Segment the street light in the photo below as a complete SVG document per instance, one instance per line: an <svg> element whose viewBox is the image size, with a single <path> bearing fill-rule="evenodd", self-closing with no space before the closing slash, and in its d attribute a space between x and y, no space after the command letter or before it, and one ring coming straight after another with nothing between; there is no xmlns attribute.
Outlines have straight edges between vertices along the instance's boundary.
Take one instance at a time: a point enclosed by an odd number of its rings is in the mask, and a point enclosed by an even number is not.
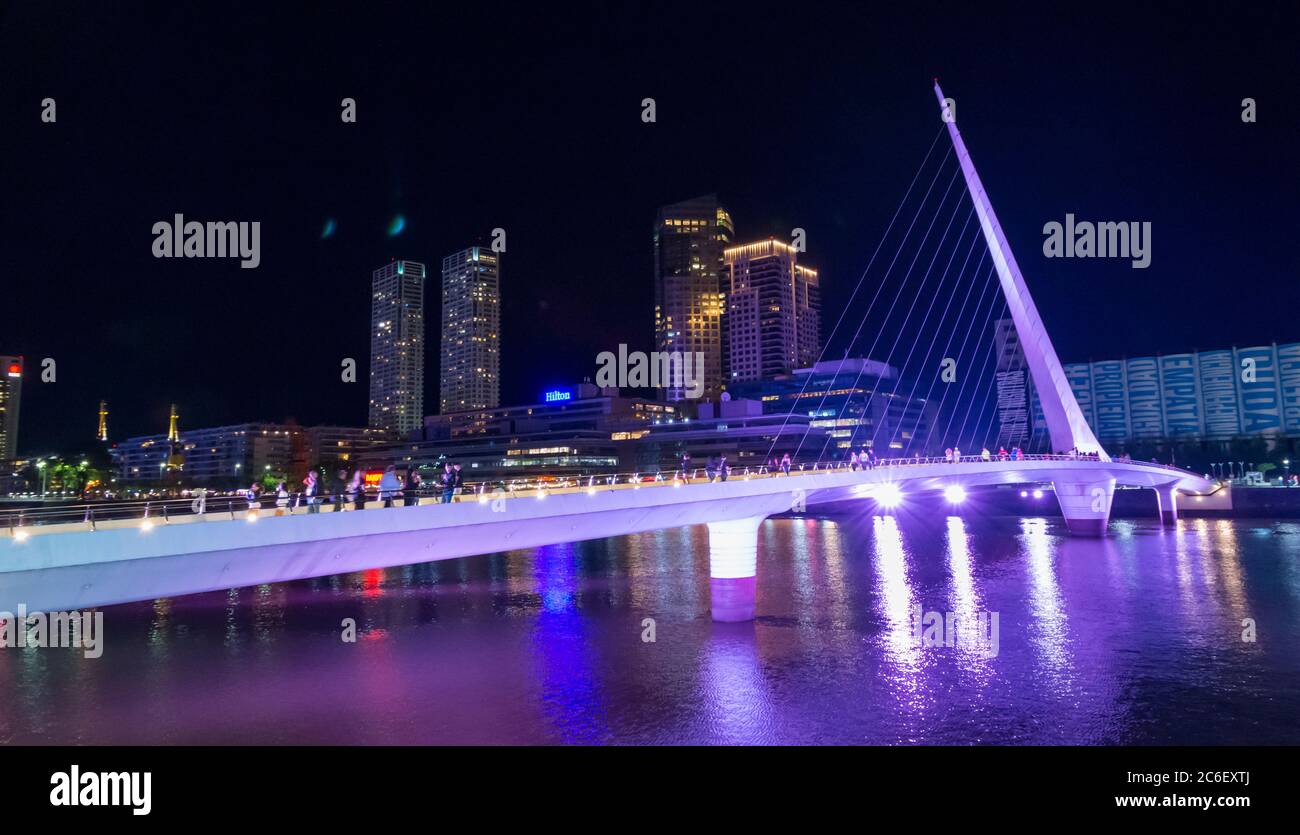
<svg viewBox="0 0 1300 835"><path fill-rule="evenodd" d="M44 497L46 493L46 462L43 460L39 460L36 465L42 476L42 496Z"/></svg>

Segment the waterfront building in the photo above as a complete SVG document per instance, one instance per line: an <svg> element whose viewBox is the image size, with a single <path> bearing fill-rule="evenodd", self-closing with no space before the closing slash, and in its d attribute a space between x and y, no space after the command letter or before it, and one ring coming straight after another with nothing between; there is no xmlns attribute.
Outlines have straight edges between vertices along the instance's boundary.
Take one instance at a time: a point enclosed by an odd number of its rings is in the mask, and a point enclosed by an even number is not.
<svg viewBox="0 0 1300 835"><path fill-rule="evenodd" d="M850 449L870 448L881 458L918 454L925 455L932 448L931 437L938 417L934 402L916 395L907 385L900 382L898 368L866 358L848 358L843 360L828 360L768 379L730 384L729 391L733 396L761 401L765 413L802 415L807 417L811 428L824 430L831 440L825 458L846 458ZM800 455L817 458L821 453L821 443L812 451L806 443Z"/></svg>
<svg viewBox="0 0 1300 835"><path fill-rule="evenodd" d="M329 426L303 427L288 423L252 422L234 425L179 431L175 443L167 435L138 436L114 444L109 450L119 479L127 484L160 481L171 468L186 485L218 482L239 483L260 479L266 473L282 474L295 482L303 477L309 467L324 467L328 473L339 466L348 467L359 452L392 441L395 436L383 429ZM174 443L182 451L183 464L172 467Z"/></svg>
<svg viewBox="0 0 1300 835"><path fill-rule="evenodd" d="M500 400L500 341L501 311L500 256L489 248L473 246L443 258L442 264L442 305L440 341L440 378L439 411L445 413L498 407Z"/></svg>
<svg viewBox="0 0 1300 835"><path fill-rule="evenodd" d="M1147 442L1219 442L1247 438L1261 439L1269 443L1300 437L1300 342L1069 364L1064 371L1085 416L1101 443L1113 445Z"/></svg>
<svg viewBox="0 0 1300 835"><path fill-rule="evenodd" d="M617 388L600 388L585 381L580 385L543 392L538 402L523 405L471 410L426 416L422 437L372 450L363 457L367 467L374 469L392 463L432 470L451 460L462 465L467 480L500 480L543 474L556 476L618 471L619 463L617 444L652 426L685 420L682 406L643 398L621 396Z"/></svg>
<svg viewBox="0 0 1300 835"><path fill-rule="evenodd" d="M998 428L994 449L1002 448L1009 449L1017 448L1028 449L1031 432L1031 415L1032 383L1022 347L1012 319L998 319L994 325L995 372Z"/></svg>
<svg viewBox="0 0 1300 835"><path fill-rule="evenodd" d="M24 365L23 358L19 356L0 356L0 415L0 461L12 460L17 457L17 446Z"/></svg>
<svg viewBox="0 0 1300 835"><path fill-rule="evenodd" d="M703 354L704 366L702 398L713 399L721 392L724 376L725 248L732 242L735 233L730 215L714 195L707 195L660 208L653 231L654 259L655 350L671 354ZM669 386L663 389L662 399L672 402L688 399L687 386Z"/></svg>
<svg viewBox="0 0 1300 835"><path fill-rule="evenodd" d="M423 415L424 379L424 290L426 271L424 263L405 260L394 260L372 273L372 290L369 418L369 426L403 435L419 429Z"/></svg>
<svg viewBox="0 0 1300 835"><path fill-rule="evenodd" d="M798 263L798 253L793 247L774 239L728 248L724 252L726 272L728 353L728 384L772 378L811 366L819 357L821 349L819 321L820 310L819 279L816 271Z"/></svg>

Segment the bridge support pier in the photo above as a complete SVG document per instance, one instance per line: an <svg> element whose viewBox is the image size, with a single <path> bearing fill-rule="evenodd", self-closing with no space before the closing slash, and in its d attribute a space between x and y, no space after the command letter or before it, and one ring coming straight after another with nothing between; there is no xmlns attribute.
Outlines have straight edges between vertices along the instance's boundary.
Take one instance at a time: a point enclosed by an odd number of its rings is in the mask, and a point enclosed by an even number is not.
<svg viewBox="0 0 1300 835"><path fill-rule="evenodd" d="M1175 526L1177 519L1177 488L1176 483L1155 487L1157 498L1158 512L1162 525Z"/></svg>
<svg viewBox="0 0 1300 835"><path fill-rule="evenodd" d="M758 529L765 517L752 517L742 519L708 523L709 535L711 608L713 620L721 622L742 622L754 619L756 591L756 562Z"/></svg>
<svg viewBox="0 0 1300 835"><path fill-rule="evenodd" d="M1102 536L1106 535L1116 481L1113 477L1090 481L1054 480L1053 486L1069 531L1072 535L1085 536Z"/></svg>

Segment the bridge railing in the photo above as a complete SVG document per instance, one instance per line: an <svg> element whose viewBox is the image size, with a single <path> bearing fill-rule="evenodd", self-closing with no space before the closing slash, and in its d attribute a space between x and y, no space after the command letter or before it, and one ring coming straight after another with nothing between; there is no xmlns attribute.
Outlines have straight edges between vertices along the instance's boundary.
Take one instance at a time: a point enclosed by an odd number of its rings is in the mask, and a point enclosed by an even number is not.
<svg viewBox="0 0 1300 835"><path fill-rule="evenodd" d="M364 490L359 494L326 490L311 498L300 491L283 495L270 491L249 496L246 490L233 493L195 494L188 497L70 504L0 511L0 533L21 538L29 528L61 526L69 530L97 530L101 528L150 526L180 521L256 520L261 517L432 504L447 501L482 501L528 497L555 493L677 486L733 480L806 476L821 473L921 467L942 464L988 463L1024 461L1053 461L1076 462L1098 459L1089 456L1041 454L1015 456L992 454L987 458L977 455L885 458L856 464L850 461L810 461L791 463L788 470L779 464L728 466L689 463L684 467L627 472L468 481L448 490L436 482L427 482L416 491L400 489L394 491ZM1173 466L1142 462L1131 462L1186 473Z"/></svg>

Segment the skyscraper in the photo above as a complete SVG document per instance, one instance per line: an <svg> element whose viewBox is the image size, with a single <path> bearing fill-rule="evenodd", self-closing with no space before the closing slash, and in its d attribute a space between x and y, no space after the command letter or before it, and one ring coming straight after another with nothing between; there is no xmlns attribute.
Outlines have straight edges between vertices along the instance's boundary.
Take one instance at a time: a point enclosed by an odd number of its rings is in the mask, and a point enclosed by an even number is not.
<svg viewBox="0 0 1300 835"><path fill-rule="evenodd" d="M421 427L423 418L424 320L424 285L426 270L424 263L395 259L372 273L372 291L369 426L393 431L401 437Z"/></svg>
<svg viewBox="0 0 1300 835"><path fill-rule="evenodd" d="M654 228L655 284L655 350L670 353L701 353L704 361L703 398L716 398L722 387L724 358L722 321L725 308L723 251L735 236L731 216L718 202L716 195L708 195L661 208ZM687 386L677 386L664 389L664 400L681 400L687 398Z"/></svg>
<svg viewBox="0 0 1300 835"><path fill-rule="evenodd" d="M440 413L496 408L500 402L500 332L501 304L499 255L488 248L473 246L444 257L442 264L442 310L440 388Z"/></svg>
<svg viewBox="0 0 1300 835"><path fill-rule="evenodd" d="M22 356L0 356L0 394L0 460L14 459L17 455L17 443L21 397L23 365Z"/></svg>
<svg viewBox="0 0 1300 835"><path fill-rule="evenodd" d="M817 271L797 263L798 253L794 248L774 239L728 248L723 252L728 272L727 309L729 382L768 379L814 365L821 350L819 318L820 312L820 291Z"/></svg>

